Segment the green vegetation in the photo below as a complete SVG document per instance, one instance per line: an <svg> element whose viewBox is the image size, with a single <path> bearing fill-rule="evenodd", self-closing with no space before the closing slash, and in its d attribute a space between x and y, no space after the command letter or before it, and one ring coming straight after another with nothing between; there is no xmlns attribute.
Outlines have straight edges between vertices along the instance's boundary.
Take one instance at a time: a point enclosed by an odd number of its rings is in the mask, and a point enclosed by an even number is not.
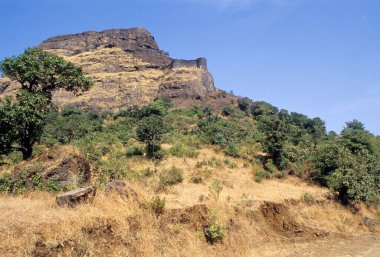
<svg viewBox="0 0 380 257"><path fill-rule="evenodd" d="M136 130L137 139L141 141L146 143L146 152L148 157L150 158L161 159L160 150L160 146L162 134L164 133L164 125L161 117L155 114L143 118L139 123Z"/></svg>
<svg viewBox="0 0 380 257"><path fill-rule="evenodd" d="M254 102L247 98L240 98L235 106L229 105L217 112L208 108L194 107L189 109L171 110L169 101L158 100L146 106L129 108L115 113L100 112L96 110L84 111L76 107L68 106L59 111L52 106L50 99L50 89L62 87L71 90L87 89L90 82L82 76L79 70L67 64L71 68L75 70L71 74L84 83L75 86L69 83L74 82L74 77L68 80L57 77L60 83L54 86L52 81L32 80L28 82L24 77L19 81L22 87L15 99L9 99L0 106L0 145L1 165L11 165L20 161L21 153L25 159L31 156L31 147L37 143L47 147L59 144L77 146L91 163L100 184L115 179L124 179L148 177L156 172L149 169L146 175L128 168L128 158L142 159L149 158L157 162L170 155L182 158L196 158L199 154L199 149L207 147L224 153L232 158L218 159L214 157L197 162L189 181L195 183L203 183L211 169L238 168L233 158L244 158L244 167L253 166L254 179L259 182L264 179L277 178L281 179L289 174L308 179L330 189L344 203L363 201L367 203L379 202L380 182L380 138L367 131L362 123L356 120L348 122L340 134L326 131L324 122L318 118L310 118L302 114L280 110L271 104L261 101ZM173 167L160 173L158 190L183 181L183 174L180 169ZM2 191L16 191L10 188L20 188L10 175L4 175L0 181ZM220 181L214 181L209 188L217 198L223 188ZM30 58L38 53L42 54L42 60L52 58L39 50L27 50L23 58ZM10 69L12 61L8 60L1 63L4 74L13 78ZM37 75L53 71L44 71L37 65ZM167 150L161 150L162 143L172 146Z"/></svg>
<svg viewBox="0 0 380 257"><path fill-rule="evenodd" d="M154 214L158 216L164 213L165 209L166 198L161 198L158 196L157 196L153 198L148 203L149 208L153 211Z"/></svg>
<svg viewBox="0 0 380 257"><path fill-rule="evenodd" d="M174 166L166 170L163 170L160 176L158 190L163 190L165 187L179 183L181 183L183 180L183 172L182 170Z"/></svg>
<svg viewBox="0 0 380 257"><path fill-rule="evenodd" d="M205 236L208 243L209 242L210 244L214 244L214 243L223 241L223 239L225 235L225 233L222 227L218 224L214 224L209 227L205 228L204 233Z"/></svg>
<svg viewBox="0 0 380 257"><path fill-rule="evenodd" d="M22 152L24 161L32 156L33 146L36 141L40 138L45 117L51 108L51 91L61 88L70 91L88 90L92 84L91 80L83 75L82 69L69 62L65 61L62 57L55 56L47 53L38 48L30 48L20 55L16 57L5 58L0 64L0 69L6 76L20 84L21 88L14 99L8 98L5 104L0 104L0 154L12 152L15 147Z"/></svg>

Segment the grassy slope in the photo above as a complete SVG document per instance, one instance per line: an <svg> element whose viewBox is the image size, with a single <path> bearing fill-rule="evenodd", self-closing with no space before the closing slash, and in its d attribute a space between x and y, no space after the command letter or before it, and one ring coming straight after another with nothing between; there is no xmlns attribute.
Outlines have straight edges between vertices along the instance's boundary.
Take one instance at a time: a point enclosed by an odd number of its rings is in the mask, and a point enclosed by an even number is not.
<svg viewBox="0 0 380 257"><path fill-rule="evenodd" d="M130 169L141 171L149 167L156 172L147 177L136 177L127 183L138 193L140 202L145 202L157 194L166 198L166 212L158 217L132 199L113 195L108 197L101 188L93 204L80 206L74 209L59 208L55 203L53 195L42 192L33 192L18 196L0 195L0 232L0 256L26 256L30 255L43 256L119 256L300 256L314 250L316 254L322 248L317 246L325 242L336 243L339 238L370 238L366 241L372 248L379 238L377 233L368 236L369 232L375 229L360 225L361 218L365 215L376 219L380 218L379 212L362 207L358 213L354 214L337 203L325 200L326 190L316 186L310 185L295 177L290 177L280 180L274 179L256 183L253 178L251 164L247 165L242 159L235 159L210 149L201 149L197 158L184 158L168 157L155 167L154 163L136 157L129 159L127 164ZM181 221L173 221L172 216L182 212L183 208L205 203L215 222L222 225L226 234L223 242L211 245L206 242L202 229L190 223ZM160 192L156 192L160 172L173 166L180 168L184 171L184 181ZM268 216L263 215L262 204L265 200L285 205L280 215ZM218 201L211 192L210 185L216 180L220 180L223 188ZM203 183L195 184L190 181L194 171L204 174ZM312 195L315 201L308 204L302 199L306 192ZM233 168L224 162L226 158L237 165ZM213 160L208 164L200 168L197 163ZM302 227L302 232L292 231L292 226ZM196 213L190 212L194 219L200 218ZM289 231L281 227L291 226ZM200 202L201 194L205 200Z"/></svg>

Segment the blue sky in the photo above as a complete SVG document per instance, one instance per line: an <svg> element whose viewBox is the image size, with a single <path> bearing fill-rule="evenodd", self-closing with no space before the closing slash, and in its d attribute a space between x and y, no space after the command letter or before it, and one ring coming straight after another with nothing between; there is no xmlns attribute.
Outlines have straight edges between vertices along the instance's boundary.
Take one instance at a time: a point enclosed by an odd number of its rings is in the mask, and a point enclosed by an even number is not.
<svg viewBox="0 0 380 257"><path fill-rule="evenodd" d="M1 33L0 48L0 58L21 53L27 46L35 46L48 37L56 35L114 28L145 27L154 35L161 49L169 52L171 57L192 59L202 56L207 57L210 69L218 87L242 96L247 96L255 100L263 100L290 111L300 112L312 117L321 117L326 123L329 130L341 131L346 121L357 119L365 123L367 129L376 134L380 133L380 0L134 0L130 1L112 0L0 0L0 29Z"/></svg>

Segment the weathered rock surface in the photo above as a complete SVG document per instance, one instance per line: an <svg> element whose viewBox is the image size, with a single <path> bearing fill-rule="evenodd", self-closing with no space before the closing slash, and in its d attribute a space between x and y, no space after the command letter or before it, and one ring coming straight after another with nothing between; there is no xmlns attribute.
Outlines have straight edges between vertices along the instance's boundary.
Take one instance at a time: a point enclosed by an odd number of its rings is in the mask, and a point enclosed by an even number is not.
<svg viewBox="0 0 380 257"><path fill-rule="evenodd" d="M117 110L135 105L140 106L151 102L158 98L164 97L173 100L174 107L186 107L196 105L205 105L216 108L235 102L237 98L216 88L212 77L207 68L207 61L204 57L193 60L179 60L171 59L167 53L160 50L154 38L147 30L140 28L131 29L117 29L98 32L88 32L54 37L46 40L39 47L53 54L59 55L83 68L86 74L93 78L95 83L93 87L79 96L75 96L73 93L60 90L53 94L53 102L60 107L70 104L89 109ZM3 77L0 81L0 99L6 95L13 94L18 87L17 83L11 82Z"/></svg>
<svg viewBox="0 0 380 257"><path fill-rule="evenodd" d="M75 187L83 183L88 182L91 177L91 171L89 161L82 156L78 150L70 146L55 146L33 159L16 167L12 175L13 178L18 181L23 181L24 184L32 186L37 177L41 177L42 183L42 187L45 187L47 182L50 181L55 183L63 187Z"/></svg>
<svg viewBox="0 0 380 257"><path fill-rule="evenodd" d="M72 208L79 204L85 203L89 203L93 201L95 197L96 193L96 188L97 187L93 186L92 187L82 188L61 194L56 196L56 201L59 206L67 206Z"/></svg>
<svg viewBox="0 0 380 257"><path fill-rule="evenodd" d="M139 197L135 190L134 190L130 187L124 182L118 181L113 181L111 182L110 182L106 185L105 190L106 194L110 195L112 194L116 194L121 196L139 203L140 202Z"/></svg>

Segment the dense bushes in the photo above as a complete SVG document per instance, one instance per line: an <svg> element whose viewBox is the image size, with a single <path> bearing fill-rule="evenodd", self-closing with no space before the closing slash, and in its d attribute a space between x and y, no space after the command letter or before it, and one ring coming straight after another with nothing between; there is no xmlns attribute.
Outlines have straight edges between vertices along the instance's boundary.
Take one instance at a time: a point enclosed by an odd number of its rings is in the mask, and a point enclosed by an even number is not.
<svg viewBox="0 0 380 257"><path fill-rule="evenodd" d="M310 118L302 114L281 110L265 102L254 102L245 98L240 98L236 106L228 106L218 113L208 108L195 107L181 110L169 110L170 103L160 100L141 108L135 107L113 114L94 111L84 111L72 106L66 107L62 110L52 112L46 117L40 143L47 146L58 144L72 144L77 146L91 162L94 168L99 174L99 182L104 183L109 180L129 178L130 172L126 166L126 158L144 158L144 153L149 158L159 161L168 153L179 158L187 157L194 158L198 156L198 149L212 146L232 157L242 157L249 163L253 163L255 179L258 183L264 179L275 177L281 178L288 174L295 174L300 177L308 177L313 181L336 192L342 202L357 201L374 201L379 197L380 174L380 138L366 131L363 124L356 120L349 122L341 133L326 132L324 122L318 118ZM161 172L158 189L181 182L183 178L182 171L176 167ZM0 182L2 189L6 191L19 187L16 181L12 181L11 177L4 176ZM215 159L196 163L196 170L205 165L219 168L223 166L223 162ZM20 158L16 151L2 156L4 164L17 162ZM203 177L195 171L189 181L202 184ZM236 168L236 163L226 158L224 163L230 168ZM167 151L160 148L163 142L172 146ZM8 145L6 138L1 138L1 144Z"/></svg>

